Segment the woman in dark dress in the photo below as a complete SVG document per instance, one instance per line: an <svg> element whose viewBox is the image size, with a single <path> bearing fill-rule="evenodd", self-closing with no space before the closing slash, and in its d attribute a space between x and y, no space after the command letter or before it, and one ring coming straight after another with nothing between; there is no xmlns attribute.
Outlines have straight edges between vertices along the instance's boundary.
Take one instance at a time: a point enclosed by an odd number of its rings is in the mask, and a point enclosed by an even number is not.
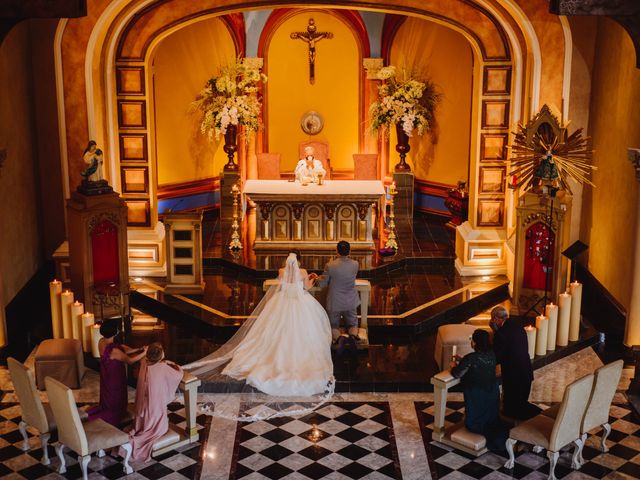
<svg viewBox="0 0 640 480"><path fill-rule="evenodd" d="M89 419L101 419L117 427L126 415L128 402L126 365L132 364L143 358L146 354L147 347L140 349L133 349L125 345L114 344L114 340L119 332L118 320L108 320L100 327L101 338L98 345L100 356L100 404L88 411Z"/></svg>
<svg viewBox="0 0 640 480"><path fill-rule="evenodd" d="M499 419L500 396L496 373L496 357L491 347L489 332L478 328L473 334L471 340L471 345L474 351L461 359L457 357L451 364L451 372L454 377L460 378L463 388L465 407L465 427L471 432L484 435L487 441L487 449L503 453L508 430Z"/></svg>

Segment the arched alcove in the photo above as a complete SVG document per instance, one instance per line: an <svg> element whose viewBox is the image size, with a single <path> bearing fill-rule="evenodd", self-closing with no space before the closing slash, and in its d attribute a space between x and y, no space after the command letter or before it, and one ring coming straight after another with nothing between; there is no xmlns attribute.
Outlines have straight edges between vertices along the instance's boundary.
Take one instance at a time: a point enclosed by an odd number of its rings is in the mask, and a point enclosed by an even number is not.
<svg viewBox="0 0 640 480"><path fill-rule="evenodd" d="M348 25L338 16L326 10L293 11L274 26L264 50L265 70L269 79L266 86L266 146L269 151L282 153L282 169L292 170L298 158L298 144L303 141L312 140L326 141L330 143L331 164L334 169L353 169L351 154L359 152L361 114L361 91L362 63L361 46ZM312 85L309 76L309 46L305 41L290 39L291 32L305 31L310 18L314 19L318 31L330 31L334 37L320 40L316 46L315 69L315 80ZM299 127L302 115L310 111L317 111L325 122L323 128L317 135L308 135Z"/></svg>
<svg viewBox="0 0 640 480"><path fill-rule="evenodd" d="M226 26L219 18L210 18L182 28L161 41L156 48L151 61L152 89L151 100L156 129L151 131L155 142L158 186L200 180L217 176L226 161L226 155L215 138L211 141L200 132L199 115L189 112L189 104L193 101L208 79L217 74L220 68L233 62L236 56L235 46Z"/></svg>

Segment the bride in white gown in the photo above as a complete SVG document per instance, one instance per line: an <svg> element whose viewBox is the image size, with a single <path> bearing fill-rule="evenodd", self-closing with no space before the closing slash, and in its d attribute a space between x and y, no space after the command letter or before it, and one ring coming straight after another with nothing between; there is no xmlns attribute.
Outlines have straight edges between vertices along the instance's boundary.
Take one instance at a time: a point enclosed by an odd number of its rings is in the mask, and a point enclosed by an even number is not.
<svg viewBox="0 0 640 480"><path fill-rule="evenodd" d="M333 394L334 380L330 346L332 340L330 323L326 312L317 300L306 290L313 285L313 276L309 277L304 269L299 268L297 254L289 253L284 267L279 274L279 284L270 288L266 295L235 335L223 346L208 356L183 367L198 377L203 377L226 363L221 373L238 380L245 380L247 384L271 396L304 397L322 394L321 404Z"/></svg>

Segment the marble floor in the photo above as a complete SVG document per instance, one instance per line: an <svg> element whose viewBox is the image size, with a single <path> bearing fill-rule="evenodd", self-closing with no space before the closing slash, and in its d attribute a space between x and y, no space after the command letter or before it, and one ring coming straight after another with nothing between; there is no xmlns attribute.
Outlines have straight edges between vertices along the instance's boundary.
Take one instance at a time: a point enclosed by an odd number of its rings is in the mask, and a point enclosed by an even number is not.
<svg viewBox="0 0 640 480"><path fill-rule="evenodd" d="M134 464L135 473L126 477L135 480L154 479L302 479L436 479L543 479L549 471L545 454L536 454L527 449L518 452L514 470L503 469L504 458L491 453L475 458L430 440L433 408L433 395L428 393L339 393L315 412L300 418L282 418L252 423L241 423L204 415L197 416L202 441L176 452L171 452L147 464ZM640 478L640 421L630 410L624 394L634 370L625 368L610 414L613 431L608 441L610 451L604 455L597 450L597 438L589 437L584 455L587 462L579 472L569 469L568 454L562 454L556 473L559 478L602 478L615 479ZM41 466L35 436L30 439L35 448L25 453L19 449L20 441L17 429L20 413L7 370L0 368L0 479L79 478L79 469L73 458L67 458L72 466L64 476L56 475L57 459L48 467ZM559 402L565 387L574 380L602 365L602 361L591 347L536 370L531 400L543 406ZM90 479L114 479L123 477L116 458L92 459ZM98 374L89 371L83 382L83 388L75 392L76 400L84 405L94 403L98 396ZM454 392L449 398L447 420L454 422L463 417L462 395ZM178 423L182 420L181 398L170 406L170 419ZM242 397L225 395L225 402L237 403L237 410L251 408ZM198 402L220 402L220 394L200 394Z"/></svg>

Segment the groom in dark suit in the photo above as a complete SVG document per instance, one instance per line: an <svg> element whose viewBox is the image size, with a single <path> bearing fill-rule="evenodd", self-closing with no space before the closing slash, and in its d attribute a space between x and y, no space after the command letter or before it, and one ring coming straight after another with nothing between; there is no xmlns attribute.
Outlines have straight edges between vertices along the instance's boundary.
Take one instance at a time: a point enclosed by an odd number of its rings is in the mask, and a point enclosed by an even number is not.
<svg viewBox="0 0 640 480"><path fill-rule="evenodd" d="M357 339L358 332L357 307L360 303L358 294L355 287L355 282L358 271L358 262L349 258L350 244L344 240L337 243L338 257L326 264L323 275L319 279L318 285L323 288L328 286L327 301L326 307L332 328L332 336L335 343L340 336L340 320L343 319L348 334Z"/></svg>

